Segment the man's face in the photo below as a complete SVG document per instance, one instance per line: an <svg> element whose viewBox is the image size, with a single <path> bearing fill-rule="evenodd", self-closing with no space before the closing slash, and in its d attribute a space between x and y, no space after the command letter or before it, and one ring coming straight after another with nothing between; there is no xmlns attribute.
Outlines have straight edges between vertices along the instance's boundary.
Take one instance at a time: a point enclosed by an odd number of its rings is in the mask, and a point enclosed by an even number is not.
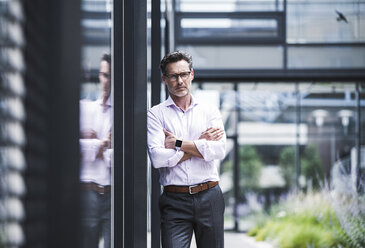
<svg viewBox="0 0 365 248"><path fill-rule="evenodd" d="M170 94L171 95L178 97L183 97L190 93L191 83L194 77L194 73L193 68L190 72L188 61L182 60L180 61L168 64L166 68L166 75L162 75L162 78L164 82L167 87Z"/></svg>
<svg viewBox="0 0 365 248"><path fill-rule="evenodd" d="M99 78L101 89L103 96L109 96L110 94L111 85L110 80L110 65L107 61L103 60L104 61L101 61L99 72Z"/></svg>

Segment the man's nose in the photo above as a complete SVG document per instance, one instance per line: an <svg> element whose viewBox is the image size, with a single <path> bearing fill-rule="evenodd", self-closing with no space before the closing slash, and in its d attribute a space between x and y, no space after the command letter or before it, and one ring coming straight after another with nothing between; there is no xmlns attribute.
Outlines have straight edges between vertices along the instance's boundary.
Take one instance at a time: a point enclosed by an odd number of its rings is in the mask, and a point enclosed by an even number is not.
<svg viewBox="0 0 365 248"><path fill-rule="evenodd" d="M183 83L183 80L180 74L179 76L178 74L177 81L180 85L181 84Z"/></svg>

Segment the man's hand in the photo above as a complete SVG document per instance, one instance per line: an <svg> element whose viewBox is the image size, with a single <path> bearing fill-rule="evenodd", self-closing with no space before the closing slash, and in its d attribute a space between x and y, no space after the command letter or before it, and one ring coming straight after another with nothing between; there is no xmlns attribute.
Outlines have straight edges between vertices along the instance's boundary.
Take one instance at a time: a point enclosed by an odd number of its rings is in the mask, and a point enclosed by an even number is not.
<svg viewBox="0 0 365 248"><path fill-rule="evenodd" d="M163 130L166 136L164 144L165 146L165 148L170 149L175 149L176 138L177 140L176 136L165 129Z"/></svg>
<svg viewBox="0 0 365 248"><path fill-rule="evenodd" d="M107 149L111 149L111 132L109 132L108 137L105 139L101 141L101 144L98 152L96 156L98 158L103 158L103 152Z"/></svg>
<svg viewBox="0 0 365 248"><path fill-rule="evenodd" d="M210 127L200 135L199 139L205 139L209 141L216 141L220 140L223 136L224 134L224 130L220 129L221 128L216 128Z"/></svg>
<svg viewBox="0 0 365 248"><path fill-rule="evenodd" d="M165 141L165 148L171 149L175 149L175 147L176 139L177 139L175 135L165 129L163 130L166 136ZM194 157L193 156L185 152L183 156L178 163L179 164L186 160L191 159L189 158Z"/></svg>
<svg viewBox="0 0 365 248"><path fill-rule="evenodd" d="M111 132L109 132L107 137L108 138L104 140L104 147L107 149L111 149Z"/></svg>

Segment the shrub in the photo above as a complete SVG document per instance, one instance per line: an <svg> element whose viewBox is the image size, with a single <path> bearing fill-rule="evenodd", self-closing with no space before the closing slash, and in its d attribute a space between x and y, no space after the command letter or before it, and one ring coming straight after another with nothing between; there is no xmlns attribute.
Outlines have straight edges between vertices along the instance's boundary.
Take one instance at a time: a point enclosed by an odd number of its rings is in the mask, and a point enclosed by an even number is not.
<svg viewBox="0 0 365 248"><path fill-rule="evenodd" d="M250 231L247 235L254 236L258 241L269 240L283 248L299 248L316 247L320 248L339 247L355 247L348 245L348 236L342 229L335 212L329 202L327 197L321 193L306 194L308 195L299 194L288 197L286 201L273 208L268 216L265 225L257 226Z"/></svg>
<svg viewBox="0 0 365 248"><path fill-rule="evenodd" d="M365 203L364 196L360 197L356 197L355 195L336 195L336 204L333 206L336 212L337 217L340 223L343 230L340 234L345 238L348 245L348 247L362 248L365 247L365 208Z"/></svg>

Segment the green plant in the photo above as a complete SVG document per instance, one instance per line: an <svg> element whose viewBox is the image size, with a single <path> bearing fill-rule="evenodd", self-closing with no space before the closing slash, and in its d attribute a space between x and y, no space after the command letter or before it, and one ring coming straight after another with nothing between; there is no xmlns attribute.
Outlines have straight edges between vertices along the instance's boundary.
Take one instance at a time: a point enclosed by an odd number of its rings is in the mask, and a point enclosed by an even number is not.
<svg viewBox="0 0 365 248"><path fill-rule="evenodd" d="M241 147L240 146L239 155L239 160L240 188L243 192L257 189L262 166L262 162L256 150L253 146L246 145Z"/></svg>
<svg viewBox="0 0 365 248"><path fill-rule="evenodd" d="M248 234L255 237L258 240L272 240L272 242L277 243L280 248L298 248L317 247L321 248L340 247L353 247L348 245L348 235L344 232L328 199L327 195L320 193L315 194L294 194L289 197L278 205L272 208L264 224L260 224L250 230Z"/></svg>
<svg viewBox="0 0 365 248"><path fill-rule="evenodd" d="M258 189L259 178L261 173L261 169L263 165L261 159L258 154L255 148L252 146L245 145L247 146L241 146L239 150L239 180L240 194L243 198L246 192L254 191ZM221 174L228 173L232 175L233 171L233 164L232 160L227 160L222 163L221 168Z"/></svg>
<svg viewBox="0 0 365 248"><path fill-rule="evenodd" d="M323 167L321 161L319 157L318 150L314 144L309 144L311 145L306 146L300 158L301 173L305 178L307 182L310 182L311 188L315 189L319 189L323 184L323 174L324 176ZM278 163L281 169L282 174L286 183L286 187L290 188L294 185L295 181L295 151L293 146L283 148L280 154Z"/></svg>
<svg viewBox="0 0 365 248"><path fill-rule="evenodd" d="M363 190L358 190L353 187L353 181L352 174L348 172L346 161L339 161L333 169L333 178L331 200L331 204L341 225L343 233L338 234L345 238L349 247L354 247L356 248L365 247L365 196ZM364 189L364 181L360 176L359 189Z"/></svg>
<svg viewBox="0 0 365 248"><path fill-rule="evenodd" d="M287 189L294 185L295 180L294 177L294 168L295 154L294 147L286 147L284 148L283 148L279 156L279 160L278 163L280 167L281 171L281 173L285 181Z"/></svg>
<svg viewBox="0 0 365 248"><path fill-rule="evenodd" d="M320 189L323 183L323 175L324 177L323 167L321 161L319 157L318 150L316 146L312 144L311 144L305 147L303 154L301 158L301 170L303 175L305 176L306 180L311 182L313 189Z"/></svg>

